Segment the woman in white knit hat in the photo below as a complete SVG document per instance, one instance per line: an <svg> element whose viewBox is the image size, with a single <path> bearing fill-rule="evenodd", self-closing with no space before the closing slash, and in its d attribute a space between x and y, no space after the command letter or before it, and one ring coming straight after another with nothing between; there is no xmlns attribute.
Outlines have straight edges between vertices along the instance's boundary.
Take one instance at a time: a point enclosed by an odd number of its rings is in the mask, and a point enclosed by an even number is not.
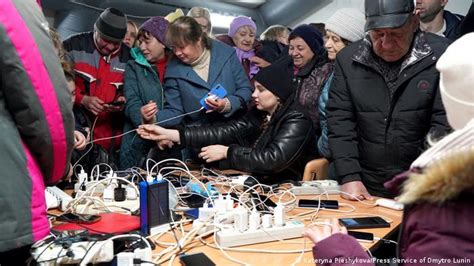
<svg viewBox="0 0 474 266"><path fill-rule="evenodd" d="M325 25L326 32L325 35L325 47L327 50L329 60L335 60L337 53L350 44L363 38L364 34L365 16L361 11L351 8L344 8L337 11L329 18ZM333 72L323 88L319 100L319 107L321 131L321 135L318 141L318 148L319 152L323 157L328 158L330 157L327 134L328 132L326 111L325 109L328 98L329 89L331 85L334 74Z"/></svg>

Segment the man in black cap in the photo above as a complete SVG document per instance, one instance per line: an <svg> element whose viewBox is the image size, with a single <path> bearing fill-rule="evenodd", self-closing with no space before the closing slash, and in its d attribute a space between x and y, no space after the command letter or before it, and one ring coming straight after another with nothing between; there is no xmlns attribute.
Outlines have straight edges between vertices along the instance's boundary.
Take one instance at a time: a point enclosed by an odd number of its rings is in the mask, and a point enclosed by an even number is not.
<svg viewBox="0 0 474 266"><path fill-rule="evenodd" d="M107 8L100 15L95 22L93 31L74 35L64 41L64 46L75 65L77 94L75 104L80 105L88 111L91 121L96 120L93 135L94 139L107 138L121 133L123 128L122 110L125 102L123 94L123 81L125 66L130 57L130 49L121 43L127 31L127 20L125 14L114 8ZM120 138L115 138L95 142L113 154L120 146Z"/></svg>
<svg viewBox="0 0 474 266"><path fill-rule="evenodd" d="M447 47L449 40L432 34L419 31L419 17L414 12L415 8L413 0L365 0L366 28L367 33L364 39L349 46L338 54L336 61L335 74L330 93L327 107L329 132L329 143L336 174L342 184L342 190L355 196L341 195L348 199L372 199L371 195L386 197L394 197L382 184L396 175L409 168L411 162L423 151L427 135L437 138L443 135L449 130L438 87L439 74L435 67L437 60Z"/></svg>

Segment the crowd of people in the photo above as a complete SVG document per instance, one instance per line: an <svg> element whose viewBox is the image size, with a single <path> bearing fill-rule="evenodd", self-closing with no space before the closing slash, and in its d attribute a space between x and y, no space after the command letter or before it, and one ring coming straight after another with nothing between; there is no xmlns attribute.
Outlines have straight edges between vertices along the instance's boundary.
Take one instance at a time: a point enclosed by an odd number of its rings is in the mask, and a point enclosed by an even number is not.
<svg viewBox="0 0 474 266"><path fill-rule="evenodd" d="M172 157L225 169L235 169L251 173L260 182L270 184L301 180L305 164L315 158L325 158L330 162L329 177L341 183L342 198L353 200L371 200L373 196L392 198L399 195L402 202L411 206L405 214L400 246L402 257L417 257L422 253L472 257L472 239L460 236L461 232L468 233L473 184L473 99L472 82L474 77L472 7L465 17L444 10L447 0L365 0L365 14L351 7L338 10L322 25L302 24L293 29L280 25L271 25L257 38L257 25L251 17L238 16L229 25L227 34L213 35L210 13L206 8L192 7L186 15L180 10L163 16L151 17L140 25L127 17L123 10L108 7L98 17L91 31L61 38L54 30L48 28L39 6L28 8L28 1L1 1L0 34L2 44L0 106L1 126L8 138L3 138L1 202L4 229L0 241L0 262L14 254L20 259L34 242L48 234L44 200L32 200L32 194L41 195L45 185L70 177L75 165L81 165L88 172L97 163L107 163L115 169L142 167L147 158L162 159ZM316 258L330 258L334 256L367 256L334 221L331 226L307 229L306 234L315 242L314 253ZM432 240L444 242L446 233L450 238L446 241L464 246L460 253L448 245L424 244ZM226 91L222 97L214 97L210 93L218 85ZM461 224L462 230L439 230L448 228L450 222ZM441 190L429 189L427 182ZM430 226L419 226L423 220ZM446 217L433 224L437 217Z"/></svg>

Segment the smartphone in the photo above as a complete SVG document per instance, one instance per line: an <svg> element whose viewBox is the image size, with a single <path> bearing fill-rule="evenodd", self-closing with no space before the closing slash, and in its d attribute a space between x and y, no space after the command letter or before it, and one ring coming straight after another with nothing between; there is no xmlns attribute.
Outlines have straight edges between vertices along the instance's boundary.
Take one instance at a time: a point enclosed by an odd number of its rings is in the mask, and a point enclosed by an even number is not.
<svg viewBox="0 0 474 266"><path fill-rule="evenodd" d="M350 235L357 239L357 240L365 242L372 242L374 241L374 237L373 233L364 232L354 231L348 231L348 235Z"/></svg>
<svg viewBox="0 0 474 266"><path fill-rule="evenodd" d="M72 223L85 224L91 224L96 222L100 220L102 216L96 215L91 215L79 214L67 213L59 216L57 218L58 221L68 222Z"/></svg>
<svg viewBox="0 0 474 266"><path fill-rule="evenodd" d="M108 105L117 106L121 106L125 104L125 101L114 101L107 104L110 104Z"/></svg>
<svg viewBox="0 0 474 266"><path fill-rule="evenodd" d="M339 208L338 201L336 200L316 200L300 199L298 202L298 207L301 208L317 208L319 203L320 208L329 209L337 209Z"/></svg>
<svg viewBox="0 0 474 266"><path fill-rule="evenodd" d="M353 229L374 228L381 228L390 227L390 224L383 219L383 218L376 216L372 217L368 217L346 218L340 218L339 220L340 224L344 226L348 229Z"/></svg>
<svg viewBox="0 0 474 266"><path fill-rule="evenodd" d="M261 212L264 211L268 212L271 211L277 206L276 203L271 200L271 199L264 195L255 193L251 193L252 200L256 207L256 210Z"/></svg>
<svg viewBox="0 0 474 266"><path fill-rule="evenodd" d="M202 97L200 101L200 104L207 110L211 109L210 108L205 101L209 97L216 99L222 99L226 97L227 93L226 89L222 86L222 85L218 84L216 86L211 89L209 93L210 95L207 94Z"/></svg>
<svg viewBox="0 0 474 266"><path fill-rule="evenodd" d="M215 264L211 259L204 254L205 253L200 252L200 253L185 255L181 255L180 257L180 261L181 265L186 266L214 266Z"/></svg>
<svg viewBox="0 0 474 266"><path fill-rule="evenodd" d="M180 195L181 199L191 208L197 208L202 207L207 198L201 195L197 194L196 194L185 193Z"/></svg>

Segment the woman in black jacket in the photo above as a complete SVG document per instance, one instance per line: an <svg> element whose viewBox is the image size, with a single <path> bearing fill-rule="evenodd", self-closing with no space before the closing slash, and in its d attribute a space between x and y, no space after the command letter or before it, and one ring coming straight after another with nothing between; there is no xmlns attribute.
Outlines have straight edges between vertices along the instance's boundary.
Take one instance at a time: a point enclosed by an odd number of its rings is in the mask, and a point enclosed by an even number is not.
<svg viewBox="0 0 474 266"><path fill-rule="evenodd" d="M142 138L158 141L161 148L171 141L186 147L201 148L200 157L208 163L218 161L220 169L236 169L251 173L265 183L275 183L285 180L297 180L301 178L304 167L307 161L314 158L316 149L315 135L311 120L292 96L295 89L295 84L291 70L291 66L287 64L275 64L263 69L254 77L256 88L252 96L256 106L244 117L225 124L202 126L188 126L181 130L167 129L154 125L143 125L139 127L138 132Z"/></svg>

